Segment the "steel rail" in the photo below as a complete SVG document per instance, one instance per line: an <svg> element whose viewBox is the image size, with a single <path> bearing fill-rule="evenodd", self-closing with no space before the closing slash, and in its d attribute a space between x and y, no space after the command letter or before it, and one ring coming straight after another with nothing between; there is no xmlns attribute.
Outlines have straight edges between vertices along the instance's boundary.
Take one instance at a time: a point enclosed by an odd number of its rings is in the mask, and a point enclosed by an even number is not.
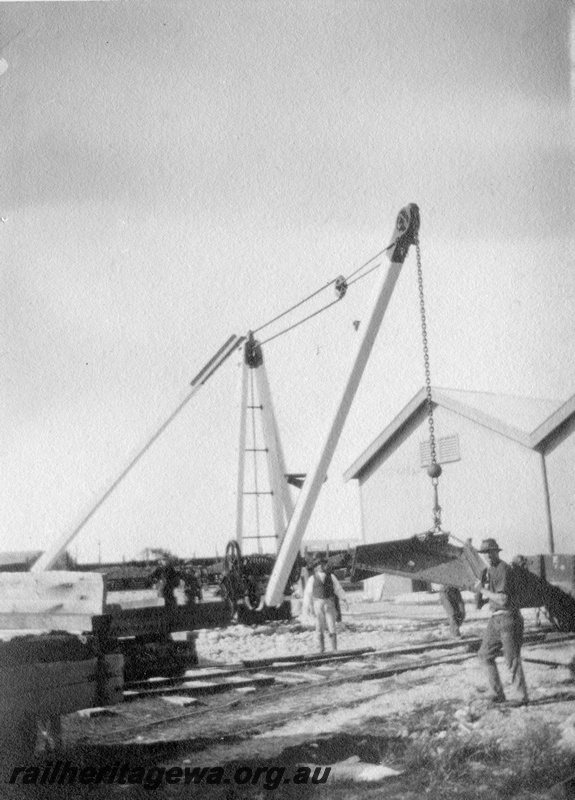
<svg viewBox="0 0 575 800"><path fill-rule="evenodd" d="M355 657L360 659L377 656L414 655L431 650L465 648L465 652L456 652L439 658L420 660L416 663L406 660L397 661L365 672L352 675L338 675L325 679L319 684L300 684L284 687L274 686L273 696L268 692L258 692L249 698L238 698L222 703L209 705L210 715L222 713L242 705L256 706L273 700L275 704L278 700L326 689L346 683L357 683L383 679L404 673L417 671L443 665L455 664L476 657L476 647L481 641L480 637L449 642L436 642L384 651L366 652ZM194 709L167 717L162 717L123 729L112 734L114 742L127 741L131 733L152 730L157 727L174 725L205 716L208 709L204 706L200 709ZM575 634L558 634L548 631L527 633L524 647L542 647L568 641L575 639ZM323 661L292 663L285 662L283 669L292 671L298 667L309 668L338 660L332 657L326 657ZM322 713L322 707L315 707L299 716L306 716L316 713ZM348 707L365 700L343 703L339 702L332 707ZM233 729L228 736L236 737L250 731ZM253 726L253 730L262 731L268 723L263 722ZM275 718L268 726L272 728L283 723L280 718ZM293 719L293 711L285 714L285 721ZM244 668L246 672L252 672L256 667ZM395 686L384 692L397 690ZM473 647L473 652L469 652L469 646ZM546 641L551 634L554 638Z"/></svg>
<svg viewBox="0 0 575 800"><path fill-rule="evenodd" d="M255 671L279 672L310 668L320 665L336 664L355 659L363 660L372 657L383 659L404 655L414 655L437 650L451 650L464 647L475 652L481 644L482 637L422 643L403 647L383 649L367 648L324 654L297 654L293 656L282 656L259 659L246 659L238 663L224 664L211 672L207 669L196 673L193 668L187 671L185 676L164 677L161 681L156 678L134 681L125 684L125 688L138 690L150 687L155 695L158 688L182 685L189 681L212 681L234 676L251 674ZM551 645L575 639L575 634L559 634L549 631L540 632L532 629L524 634L524 646L535 645ZM549 635L554 637L551 641L546 640Z"/></svg>
<svg viewBox="0 0 575 800"><path fill-rule="evenodd" d="M273 696L264 693L254 696L249 700L236 698L230 702L209 706L210 715L237 707L243 703L248 703L252 706L256 703L272 700L274 704L279 700L294 695L303 695L307 692L317 693L318 689L328 689L338 684L366 682L407 672L420 670L444 664L456 663L475 657L475 653L466 652L417 663L409 662L398 663L359 675L340 675L325 679L321 684L301 684L282 688L274 687ZM115 731L106 737L106 743L112 745L133 741L132 733L152 729L159 726L175 724L205 716L207 708L190 710L181 714L158 718ZM234 729L229 736L237 736L243 734L243 730ZM266 723L262 722L254 726L254 730L261 731ZM293 712L285 713L285 720L293 720ZM270 728L281 723L281 719L274 718ZM321 708L315 707L307 713L321 713ZM349 703L336 703L337 707L347 706ZM167 740L163 736L162 743Z"/></svg>

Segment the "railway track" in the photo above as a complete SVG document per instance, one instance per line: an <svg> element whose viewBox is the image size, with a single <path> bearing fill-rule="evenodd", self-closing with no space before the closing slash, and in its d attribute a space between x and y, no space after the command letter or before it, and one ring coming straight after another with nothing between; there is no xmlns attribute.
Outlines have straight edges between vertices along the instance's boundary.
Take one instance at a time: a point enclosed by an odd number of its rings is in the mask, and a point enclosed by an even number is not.
<svg viewBox="0 0 575 800"><path fill-rule="evenodd" d="M441 665L456 664L475 657L481 641L480 637L463 640L416 644L405 647L382 650L366 649L340 652L332 655L311 655L248 660L215 668L192 669L182 678L165 678L161 676L129 685L126 690L127 700L170 700L180 707L172 707L169 714L154 713L154 718L106 734L106 743L110 746L130 743L151 744L187 738L189 747L201 749L206 741L216 739L221 742L230 738L248 736L274 727L291 720L365 702L367 689L360 690L358 684L410 673L402 688L431 680L415 673ZM574 634L557 634L537 630L525 632L525 660L529 661L528 650L533 646L549 648L575 639ZM334 704L329 691L341 684L349 684L348 700ZM383 689L380 683L374 683L373 695L398 690L396 685ZM198 743L192 744L190 738L191 731Z"/></svg>
<svg viewBox="0 0 575 800"><path fill-rule="evenodd" d="M204 696L238 689L263 688L273 685L313 682L324 679L327 673L350 661L356 661L359 671L355 679L368 680L386 676L390 671L394 674L399 670L423 668L427 664L425 660L414 663L411 658L436 651L453 651L476 652L481 644L480 636L461 640L452 640L429 643L425 642L403 647L382 649L368 648L340 651L334 653L281 656L258 659L246 659L239 662L216 667L194 668L187 671L184 676L172 677L157 676L144 680L127 683L124 692L124 700L133 700L147 697L172 695L178 692L192 696ZM575 634L559 634L534 630L525 632L524 644L549 644L575 639ZM404 657L401 663L388 663L391 658ZM352 679L343 667L345 680Z"/></svg>

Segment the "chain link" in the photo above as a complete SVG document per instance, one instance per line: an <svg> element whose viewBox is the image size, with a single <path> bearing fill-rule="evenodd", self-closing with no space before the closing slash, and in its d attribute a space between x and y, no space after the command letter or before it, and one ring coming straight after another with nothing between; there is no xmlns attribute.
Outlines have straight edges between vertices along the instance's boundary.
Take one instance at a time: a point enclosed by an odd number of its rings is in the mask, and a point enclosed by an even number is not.
<svg viewBox="0 0 575 800"><path fill-rule="evenodd" d="M430 434L431 462L436 464L436 445L433 414L429 353L424 295L420 245L417 238L416 243L417 269L422 334L424 359L425 381L425 385L427 400L427 410Z"/></svg>
<svg viewBox="0 0 575 800"><path fill-rule="evenodd" d="M430 439L431 478L434 490L434 506L433 510L434 524L433 530L441 532L441 510L438 499L438 478L442 468L437 463L437 453L433 411L428 339L426 318L420 245L418 236L415 241L417 265L417 274L423 347L427 412Z"/></svg>

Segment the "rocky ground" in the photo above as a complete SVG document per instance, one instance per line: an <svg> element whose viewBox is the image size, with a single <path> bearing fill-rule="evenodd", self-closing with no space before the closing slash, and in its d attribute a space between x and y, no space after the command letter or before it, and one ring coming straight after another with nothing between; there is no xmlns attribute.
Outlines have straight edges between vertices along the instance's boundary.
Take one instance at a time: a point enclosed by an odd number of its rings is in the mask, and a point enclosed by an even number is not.
<svg viewBox="0 0 575 800"><path fill-rule="evenodd" d="M463 743L477 740L512 752L524 746L523 738L533 736L540 751L544 749L540 740L553 745L547 761L554 762L554 753L569 772L571 753L575 753L575 681L570 665L575 655L575 642L549 642L544 645L524 647L525 669L531 697L530 706L517 708L491 708L486 701L486 683L482 668L474 656L460 664L444 665L353 688L358 703L349 708L350 686L334 689L334 708L319 715L295 718L290 722L235 746L212 747L209 752L214 759L252 757L269 760L285 751L285 746L304 746L311 741L349 736L348 749L340 755L350 758L357 757L362 736L371 735L388 722L398 738L431 750L438 745L437 763L442 755L441 742L447 739L450 747L457 738ZM392 602L373 604L364 603L358 598L340 624L338 636L340 649L371 647L385 649L423 641L438 642L452 640L436 596L406 597L404 603ZM220 632L202 632L198 639L198 649L204 663L247 658L313 652L315 647L314 633L309 624L294 622L286 626L269 626L242 631L239 627ZM486 623L487 610L479 612L467 604L467 620L462 627L462 639L481 636ZM509 794L511 781L502 796L550 796L543 791L565 776L560 769L556 776L543 777L539 787L536 775L526 782L533 785L533 795L525 794L525 785L518 789L520 794ZM467 790L461 797L499 796L489 774L497 769L487 769L481 783ZM405 779L394 779L383 784L387 797L408 797L404 790ZM448 790L440 778L432 792L443 798ZM528 626L535 627L535 611L527 610L524 615ZM507 763L501 768L513 778L513 765ZM554 667L533 661L548 661L566 666ZM390 766L401 767L401 763L391 755Z"/></svg>
<svg viewBox="0 0 575 800"><path fill-rule="evenodd" d="M68 758L90 760L113 756L121 761L137 759L149 768L189 770L196 766L214 770L212 785L159 784L154 787L134 784L86 787L94 798L189 797L243 800L250 798L384 798L391 800L413 800L422 796L440 800L487 800L575 796L563 781L575 772L575 683L569 664L575 655L575 640L524 647L525 669L532 702L526 708L490 707L485 698L485 678L475 655L468 653L460 663L448 663L377 680L319 685L304 692L267 689L257 704L238 693L185 712L169 709L162 699L138 701L118 707L115 716L86 719L71 714L65 725ZM358 594L345 614L338 633L340 649L372 648L385 649L418 643L452 641L437 596L413 596L398 602L365 603ZM201 665L228 664L248 659L311 653L315 651L314 631L305 619L256 627L237 626L198 633L197 644ZM298 767L313 770L330 765L327 783L299 785L277 777L282 770L291 776ZM486 611L478 612L468 603L468 617L462 628L463 639L480 636L486 623ZM217 783L218 769L242 770L241 777L262 772L260 781ZM59 797L85 797L83 787L59 787ZM366 666L358 660L346 663L351 677ZM150 722L173 715L171 726L146 727ZM24 787L10 787L12 797L23 796ZM527 625L535 625L534 612L525 612ZM557 662L558 667L527 660Z"/></svg>

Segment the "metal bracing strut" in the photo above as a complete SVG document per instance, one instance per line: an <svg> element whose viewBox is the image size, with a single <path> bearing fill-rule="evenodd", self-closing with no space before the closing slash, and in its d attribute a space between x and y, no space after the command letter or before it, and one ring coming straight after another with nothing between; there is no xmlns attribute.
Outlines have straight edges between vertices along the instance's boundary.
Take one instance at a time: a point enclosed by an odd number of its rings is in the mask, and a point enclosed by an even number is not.
<svg viewBox="0 0 575 800"><path fill-rule="evenodd" d="M176 409L129 461L118 477L103 491L98 500L71 531L67 531L50 547L43 554L31 568L31 572L38 572L50 569L58 558L123 480L193 397L214 373L232 354L244 341L244 337L232 335L207 363L191 382L191 389Z"/></svg>

